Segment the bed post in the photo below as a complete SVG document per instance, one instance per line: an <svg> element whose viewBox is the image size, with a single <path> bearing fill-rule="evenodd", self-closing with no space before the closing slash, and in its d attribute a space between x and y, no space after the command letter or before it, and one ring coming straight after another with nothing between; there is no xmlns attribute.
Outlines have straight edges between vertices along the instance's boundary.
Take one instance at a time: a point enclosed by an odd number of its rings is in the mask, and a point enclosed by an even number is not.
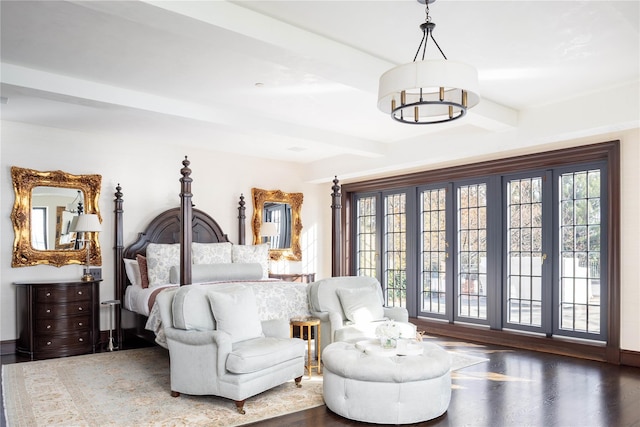
<svg viewBox="0 0 640 427"><path fill-rule="evenodd" d="M190 164L186 156L182 163L183 167L181 170L182 178L180 178L181 186L180 198L181 202L180 227L180 286L191 284L192 280L192 261L191 257L192 235L192 201L191 184L193 180L190 176L192 170L188 167Z"/></svg>
<svg viewBox="0 0 640 427"><path fill-rule="evenodd" d="M115 245L114 249L115 255L115 299L121 301L121 306L116 306L115 315L115 337L117 348L122 348L121 319L121 309L124 298L124 294L123 255L124 248L123 241L123 197L119 182L116 187L115 198ZM113 326L109 325L110 329Z"/></svg>
<svg viewBox="0 0 640 427"><path fill-rule="evenodd" d="M241 246L246 244L245 238L246 232L245 218L246 220L245 210L246 212L244 197L242 193L241 193L239 201L239 205L238 209L239 215L238 214L239 224L239 237L238 242Z"/></svg>
<svg viewBox="0 0 640 427"><path fill-rule="evenodd" d="M341 276L341 249L342 245L341 236L341 226L340 222L341 218L341 195L340 190L342 188L338 185L339 181L335 175L332 188L332 203L331 207L332 211L332 277L336 277Z"/></svg>

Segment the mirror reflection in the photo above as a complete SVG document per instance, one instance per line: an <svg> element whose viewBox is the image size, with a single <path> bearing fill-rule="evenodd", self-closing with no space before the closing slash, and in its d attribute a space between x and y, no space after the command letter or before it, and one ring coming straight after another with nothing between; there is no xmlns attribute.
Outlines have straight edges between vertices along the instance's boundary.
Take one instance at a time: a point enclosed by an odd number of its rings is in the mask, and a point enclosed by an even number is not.
<svg viewBox="0 0 640 427"><path fill-rule="evenodd" d="M83 212L84 198L83 192L78 189L58 187L38 186L33 188L31 196L32 205L31 210L31 248L38 250L52 250L79 249L80 245L72 226L75 218Z"/></svg>
<svg viewBox="0 0 640 427"><path fill-rule="evenodd" d="M267 201L263 206L263 221L261 229L261 235L264 243L269 243L271 249L285 249L291 247L291 221L292 217L291 212L291 205L288 203L283 203Z"/></svg>

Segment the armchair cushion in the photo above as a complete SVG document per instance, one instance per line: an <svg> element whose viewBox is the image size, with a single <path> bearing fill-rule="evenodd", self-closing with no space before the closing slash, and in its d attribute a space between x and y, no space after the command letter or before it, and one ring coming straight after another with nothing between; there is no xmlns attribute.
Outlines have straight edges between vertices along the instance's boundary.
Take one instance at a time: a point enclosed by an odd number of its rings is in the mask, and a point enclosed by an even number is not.
<svg viewBox="0 0 640 427"><path fill-rule="evenodd" d="M226 366L227 371L237 374L241 374L254 372L269 368L277 365L300 357L304 354L305 348L304 340L297 339L266 337L261 337L244 341L233 344L233 348L227 359Z"/></svg>
<svg viewBox="0 0 640 427"><path fill-rule="evenodd" d="M255 295L252 289L248 287L238 287L233 289L210 291L207 294L217 326L217 330L227 332L231 337L231 341L234 343L263 336L262 326L259 316Z"/></svg>
<svg viewBox="0 0 640 427"><path fill-rule="evenodd" d="M376 321L384 319L384 312L382 304L376 290L369 287L364 287L360 288L340 288L336 289L345 317L349 320L356 323Z"/></svg>

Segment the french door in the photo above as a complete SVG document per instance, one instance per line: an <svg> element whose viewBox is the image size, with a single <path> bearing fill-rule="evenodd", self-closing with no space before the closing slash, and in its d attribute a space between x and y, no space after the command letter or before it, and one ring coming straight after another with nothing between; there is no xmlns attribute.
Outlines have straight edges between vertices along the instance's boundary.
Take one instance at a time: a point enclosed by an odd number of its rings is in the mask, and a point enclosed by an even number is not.
<svg viewBox="0 0 640 427"><path fill-rule="evenodd" d="M407 307L411 316L440 318L448 321L483 324L495 329L509 329L606 341L606 275L602 271L607 262L602 242L606 240L606 181L606 163L600 163L477 178L473 180L424 185L385 192L356 194L354 200L355 274L376 276L382 284L387 305Z"/></svg>

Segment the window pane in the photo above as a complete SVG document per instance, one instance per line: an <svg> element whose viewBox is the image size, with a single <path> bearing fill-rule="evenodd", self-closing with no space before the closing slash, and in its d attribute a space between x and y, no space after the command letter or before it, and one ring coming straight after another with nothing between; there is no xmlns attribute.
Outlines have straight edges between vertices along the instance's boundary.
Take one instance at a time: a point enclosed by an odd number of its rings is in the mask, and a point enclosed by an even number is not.
<svg viewBox="0 0 640 427"><path fill-rule="evenodd" d="M445 299L446 293L445 289L446 271L446 254L447 246L446 241L445 214L446 189L425 190L420 195L420 209L421 223L425 225L421 232L422 248L420 254L422 262L421 277L420 281L421 285L421 311L442 314L446 313Z"/></svg>
<svg viewBox="0 0 640 427"><path fill-rule="evenodd" d="M384 222L385 226L384 235L384 253L385 259L383 279L383 287L386 291L386 306L393 306L406 307L406 194L395 194L384 197Z"/></svg>
<svg viewBox="0 0 640 427"><path fill-rule="evenodd" d="M357 216L356 223L356 260L357 264L356 269L356 275L376 277L377 268L376 249L376 196L357 198L356 205Z"/></svg>
<svg viewBox="0 0 640 427"><path fill-rule="evenodd" d="M563 174L560 180L562 198L560 202L560 226L561 234L560 251L559 328L565 330L597 334L601 332L600 317L600 220L601 216L600 183L600 170L592 170ZM568 212L573 212L573 218L569 218Z"/></svg>
<svg viewBox="0 0 640 427"><path fill-rule="evenodd" d="M487 319L486 296L486 259L487 255L486 222L486 183L459 187L458 192L458 210L457 214L458 226L458 257L457 294L457 314L462 317L481 319Z"/></svg>
<svg viewBox="0 0 640 427"><path fill-rule="evenodd" d="M542 325L542 238L542 177L537 177L512 180L507 182L507 238L507 305L507 323L538 327ZM514 198L513 194L520 196ZM520 218L514 219L514 215Z"/></svg>

